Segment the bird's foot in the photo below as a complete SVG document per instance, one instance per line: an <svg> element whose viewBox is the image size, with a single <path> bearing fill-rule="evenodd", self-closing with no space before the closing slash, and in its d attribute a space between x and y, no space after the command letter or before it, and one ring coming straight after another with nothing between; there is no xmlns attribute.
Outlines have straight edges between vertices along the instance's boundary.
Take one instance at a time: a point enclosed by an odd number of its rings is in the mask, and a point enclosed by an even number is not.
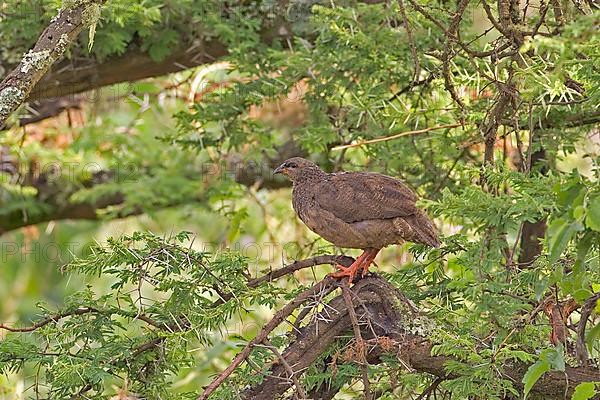
<svg viewBox="0 0 600 400"><path fill-rule="evenodd" d="M361 278L368 274L369 270L369 267L373 261L379 250L377 249L367 249L348 267L343 266L338 264L334 267L339 271L330 274L330 276L337 279L341 279L347 277L350 285L353 282L360 269L362 269Z"/></svg>
<svg viewBox="0 0 600 400"><path fill-rule="evenodd" d="M341 279L348 277L348 283L351 284L354 280L357 274L361 267L357 259L351 266L347 267L340 265L334 265L338 272L334 272L329 274L332 278ZM366 275L365 274L364 269L362 276Z"/></svg>

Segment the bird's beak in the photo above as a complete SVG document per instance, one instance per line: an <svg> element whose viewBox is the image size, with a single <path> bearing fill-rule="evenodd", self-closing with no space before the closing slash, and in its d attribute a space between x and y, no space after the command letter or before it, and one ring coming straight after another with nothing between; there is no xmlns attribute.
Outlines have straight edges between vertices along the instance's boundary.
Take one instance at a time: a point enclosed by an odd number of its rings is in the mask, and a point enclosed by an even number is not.
<svg viewBox="0 0 600 400"><path fill-rule="evenodd" d="M286 174L287 168L283 167L283 165L281 165L275 169L273 173L276 174Z"/></svg>

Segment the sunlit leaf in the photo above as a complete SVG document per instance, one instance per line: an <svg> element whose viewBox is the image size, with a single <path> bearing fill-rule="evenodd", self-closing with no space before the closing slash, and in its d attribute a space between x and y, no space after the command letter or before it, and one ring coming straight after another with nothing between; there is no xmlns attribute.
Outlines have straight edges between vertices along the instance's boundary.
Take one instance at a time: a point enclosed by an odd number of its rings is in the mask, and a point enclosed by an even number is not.
<svg viewBox="0 0 600 400"><path fill-rule="evenodd" d="M584 382L577 385L573 394L570 400L587 400L592 398L596 393L595 387L595 383L589 382Z"/></svg>
<svg viewBox="0 0 600 400"><path fill-rule="evenodd" d="M596 196L590 200L587 210L586 224L589 228L600 232L600 196Z"/></svg>

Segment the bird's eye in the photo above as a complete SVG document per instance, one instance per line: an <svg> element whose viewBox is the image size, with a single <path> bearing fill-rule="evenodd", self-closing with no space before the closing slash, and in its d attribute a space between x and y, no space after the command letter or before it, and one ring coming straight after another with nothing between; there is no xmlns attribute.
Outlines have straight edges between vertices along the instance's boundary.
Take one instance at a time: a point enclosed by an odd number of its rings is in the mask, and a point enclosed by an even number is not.
<svg viewBox="0 0 600 400"><path fill-rule="evenodd" d="M289 162L284 165L288 168L296 168L297 166L297 164L293 162Z"/></svg>

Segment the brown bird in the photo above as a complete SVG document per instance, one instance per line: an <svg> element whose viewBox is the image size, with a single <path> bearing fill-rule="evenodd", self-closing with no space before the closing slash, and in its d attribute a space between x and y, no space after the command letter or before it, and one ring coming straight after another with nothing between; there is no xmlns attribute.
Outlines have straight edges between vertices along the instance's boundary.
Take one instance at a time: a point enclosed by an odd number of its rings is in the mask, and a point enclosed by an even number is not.
<svg viewBox="0 0 600 400"><path fill-rule="evenodd" d="M363 249L362 253L350 267L336 266L339 271L331 275L337 278L348 277L351 283L361 268L363 277L380 250L384 247L409 241L439 247L440 243L433 222L415 204L417 197L415 193L401 181L382 174L367 172L352 172L326 173L311 161L298 157L287 159L273 173L286 175L293 183L292 201L293 207L298 216L312 231L338 247Z"/></svg>

